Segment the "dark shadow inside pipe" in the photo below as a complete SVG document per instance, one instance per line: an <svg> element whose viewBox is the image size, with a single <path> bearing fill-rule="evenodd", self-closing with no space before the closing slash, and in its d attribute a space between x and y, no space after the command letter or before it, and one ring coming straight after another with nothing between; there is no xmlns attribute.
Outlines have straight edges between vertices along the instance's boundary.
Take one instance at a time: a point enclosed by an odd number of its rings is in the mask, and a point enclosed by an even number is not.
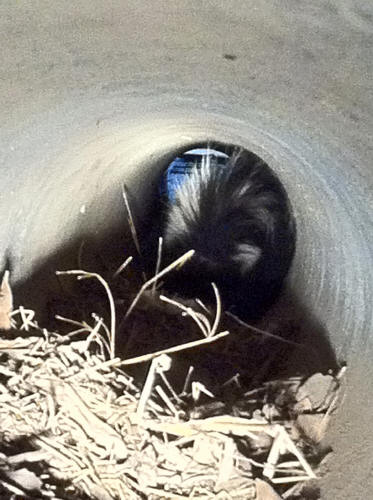
<svg viewBox="0 0 373 500"><path fill-rule="evenodd" d="M297 290L286 287L277 301L265 315L253 325L298 344L292 345L273 339L262 339L249 330L240 334L252 338L245 351L240 353L240 366L236 366L238 359L220 355L226 349L226 342L218 343L213 347L200 349L197 358L193 352L185 352L174 357L178 360L177 377L182 381L190 363L200 364L202 372L207 372L217 386L242 369L254 381L265 368L268 378L297 375L307 376L316 372L326 372L337 368L338 362L326 331L307 305L300 302ZM100 310L93 311L109 320L106 296L98 283L77 285L72 277L55 277L55 270L78 268L102 274L108 280L121 263L130 255L137 255L128 225L108 222L106 230L97 235L81 233L77 235L55 253L46 258L27 280L15 287L15 302L36 310L40 324L54 328L62 326L53 318L57 314L81 321L90 321L89 315L80 317L82 303L87 311L101 303ZM170 152L159 158L153 160L152 178L148 184L146 211L142 210L141 201L136 199L129 186L127 192L140 240L144 241L144 235L152 234L154 248L147 247L152 254L157 245L159 215L161 208L159 193L159 184L163 174L174 158L187 149L185 147ZM127 357L142 354L140 338L134 343L130 352L124 352L127 346L126 327L118 333L117 352ZM211 142L210 147L229 155L235 146ZM154 338L151 345L147 344L149 352L166 347L163 338ZM135 274L142 270L138 256L133 264ZM118 305L118 319L125 314L124 306ZM191 340L176 337L170 342L174 344ZM198 143L188 145L188 150L206 145ZM13 255L9 254L10 269ZM114 286L113 294L118 293Z"/></svg>

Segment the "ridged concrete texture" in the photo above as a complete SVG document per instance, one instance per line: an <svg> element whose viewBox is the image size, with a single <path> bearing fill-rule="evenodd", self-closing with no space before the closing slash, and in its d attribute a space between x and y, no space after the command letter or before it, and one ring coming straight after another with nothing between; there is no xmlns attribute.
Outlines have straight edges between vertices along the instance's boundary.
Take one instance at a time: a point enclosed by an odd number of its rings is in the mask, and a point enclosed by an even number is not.
<svg viewBox="0 0 373 500"><path fill-rule="evenodd" d="M2 269L11 264L13 284L22 298L32 300L49 286L55 267L63 267L76 252L81 239L116 241L114 234L124 223L120 184L126 181L139 219L144 214L159 173L176 150L210 139L240 144L258 153L279 173L292 199L298 220L299 240L290 286L299 303L329 335L338 358L348 362L348 391L329 437L335 451L328 476L321 481L323 500L363 500L373 496L373 442L372 433L373 395L372 289L373 277L372 185L373 75L373 4L364 0L212 1L129 1L117 0L2 1L0 7L0 215L0 250Z"/></svg>

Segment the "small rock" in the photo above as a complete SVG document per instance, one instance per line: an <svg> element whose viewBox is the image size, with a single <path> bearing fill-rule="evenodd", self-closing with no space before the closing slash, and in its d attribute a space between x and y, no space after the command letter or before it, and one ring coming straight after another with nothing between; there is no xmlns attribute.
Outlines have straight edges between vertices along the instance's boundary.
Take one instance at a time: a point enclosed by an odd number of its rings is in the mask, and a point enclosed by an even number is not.
<svg viewBox="0 0 373 500"><path fill-rule="evenodd" d="M302 399L294 405L293 410L296 414L299 414L309 412L313 410L313 405L311 400L307 397L303 398L305 399Z"/></svg>
<svg viewBox="0 0 373 500"><path fill-rule="evenodd" d="M256 488L257 500L281 500L281 498L268 483L258 478L256 480L255 478Z"/></svg>
<svg viewBox="0 0 373 500"><path fill-rule="evenodd" d="M329 415L319 414L303 414L297 416L296 424L302 433L309 439L316 444L320 442L324 438L330 419Z"/></svg>
<svg viewBox="0 0 373 500"><path fill-rule="evenodd" d="M316 373L305 381L299 388L296 394L296 400L299 402L307 398L311 401L312 410L321 410L327 408L329 405L337 387L337 383L334 377L330 375L323 375L320 373Z"/></svg>

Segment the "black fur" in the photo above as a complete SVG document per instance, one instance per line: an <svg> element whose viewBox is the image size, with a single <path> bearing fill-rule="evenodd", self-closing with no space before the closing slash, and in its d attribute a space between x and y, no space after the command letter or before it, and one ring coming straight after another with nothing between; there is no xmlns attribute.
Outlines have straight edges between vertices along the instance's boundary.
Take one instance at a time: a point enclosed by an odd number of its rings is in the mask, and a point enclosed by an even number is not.
<svg viewBox="0 0 373 500"><path fill-rule="evenodd" d="M254 154L243 150L236 150L224 168L203 167L195 170L176 192L176 199L173 204L169 204L164 214L163 232L164 242L164 263L169 263L190 249L195 249L195 256L178 272L173 272L165 285L184 296L198 296L203 299L211 295L211 281L215 282L220 290L224 305L243 318L255 318L260 316L276 297L280 290L291 263L295 248L296 232L291 207L286 193L280 181L270 168Z"/></svg>

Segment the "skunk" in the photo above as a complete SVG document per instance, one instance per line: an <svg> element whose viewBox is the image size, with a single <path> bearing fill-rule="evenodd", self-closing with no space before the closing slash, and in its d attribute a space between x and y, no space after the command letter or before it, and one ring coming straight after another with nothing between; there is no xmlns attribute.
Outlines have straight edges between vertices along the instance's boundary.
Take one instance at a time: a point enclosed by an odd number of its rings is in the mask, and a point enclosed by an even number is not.
<svg viewBox="0 0 373 500"><path fill-rule="evenodd" d="M224 306L243 319L254 319L260 317L273 302L280 290L294 255L296 239L296 224L286 191L275 173L254 153L236 148L225 166L212 166L207 160L199 168L195 167L192 172L178 187L174 195L174 200L167 203L163 215L162 231L163 241L163 263L168 264L189 250L194 249L196 254L177 272L173 272L166 278L165 287L185 297L197 297L207 300L213 297L211 282L215 282L218 287Z"/></svg>

